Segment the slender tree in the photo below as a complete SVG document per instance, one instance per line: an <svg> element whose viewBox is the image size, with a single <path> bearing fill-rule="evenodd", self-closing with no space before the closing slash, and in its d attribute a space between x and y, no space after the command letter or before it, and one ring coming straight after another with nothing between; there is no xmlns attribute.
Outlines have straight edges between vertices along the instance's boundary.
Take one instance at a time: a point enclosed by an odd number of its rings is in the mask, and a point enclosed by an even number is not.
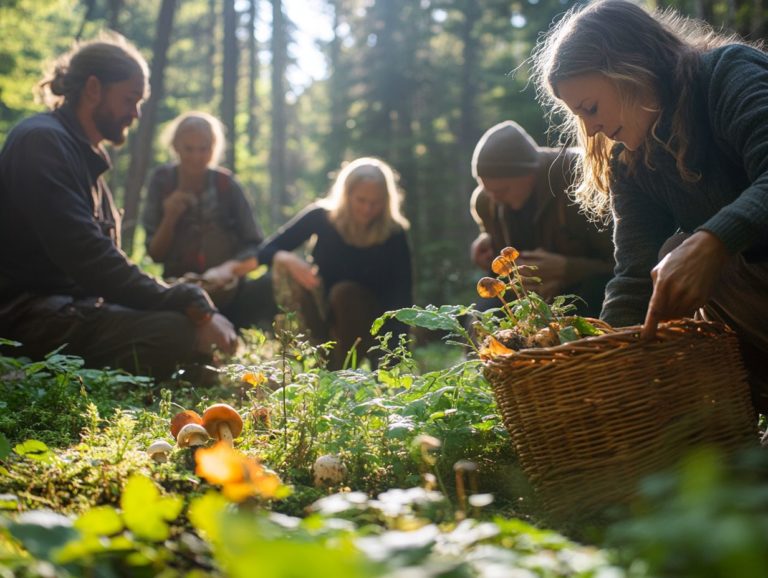
<svg viewBox="0 0 768 578"><path fill-rule="evenodd" d="M231 170L236 171L235 144L237 133L235 124L237 87L239 78L238 69L237 15L235 0L224 0L224 52L222 70L221 113L221 119L228 132L227 147L225 153L226 162Z"/></svg>
<svg viewBox="0 0 768 578"><path fill-rule="evenodd" d="M131 155L124 196L124 214L122 236L122 246L127 253L132 252L134 235L140 202L140 195L152 155L152 145L157 122L158 103L164 98L164 81L167 58L176 7L176 0L163 0L160 8L152 52L151 73L152 93L142 109L142 115L137 132L131 142Z"/></svg>
<svg viewBox="0 0 768 578"><path fill-rule="evenodd" d="M347 114L349 105L348 86L349 81L347 68L343 61L342 46L343 39L340 35L341 26L343 22L345 6L344 0L330 0L329 4L332 11L332 18L333 36L327 47L327 54L329 69L328 87L330 106L330 127L325 142L326 157L325 162L326 172L330 172L339 166L344 157L344 153L347 146Z"/></svg>
<svg viewBox="0 0 768 578"><path fill-rule="evenodd" d="M251 154L255 154L257 146L256 144L259 132L260 125L259 118L259 98L258 94L259 70L258 42L256 35L258 16L259 0L249 0L248 27L248 113L248 123L247 127L248 141L248 149Z"/></svg>
<svg viewBox="0 0 768 578"><path fill-rule="evenodd" d="M109 0L109 16L108 25L111 29L116 31L120 31L120 15L124 6L124 0Z"/></svg>
<svg viewBox="0 0 768 578"><path fill-rule="evenodd" d="M215 93L215 81L217 68L216 64L217 40L217 25L218 17L217 12L218 0L208 0L208 7L206 49L207 53L205 71L207 78L204 87L203 100L210 103L214 99Z"/></svg>
<svg viewBox="0 0 768 578"><path fill-rule="evenodd" d="M272 53L271 120L271 131L272 135L269 162L270 174L271 219L274 224L282 222L283 218L282 211L288 204L286 169L286 155L287 137L286 124L285 77L287 65L287 28L281 0L272 0L272 17L273 23L271 49Z"/></svg>

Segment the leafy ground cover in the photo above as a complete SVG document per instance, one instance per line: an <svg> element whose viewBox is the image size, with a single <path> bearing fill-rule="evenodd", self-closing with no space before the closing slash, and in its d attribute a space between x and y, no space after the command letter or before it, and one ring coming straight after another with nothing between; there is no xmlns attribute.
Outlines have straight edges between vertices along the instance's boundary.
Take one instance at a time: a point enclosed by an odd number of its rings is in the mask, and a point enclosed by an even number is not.
<svg viewBox="0 0 768 578"><path fill-rule="evenodd" d="M518 467L478 359L459 348L435 345L411 351L403 344L388 353L375 371L350 359L348 368L334 373L323 368L323 348L313 348L298 335L278 330L276 337L252 331L238 359L224 367L220 385L204 387L183 373L164 383L115 371L83 369L82 360L58 350L39 362L0 356L0 577L141 576L183 577L308 576L582 577L713 576L762 577L768 575L768 496L764 483L767 462L761 453L748 455L733 467L712 452L695 455L677 471L648 480L642 498L621 513L574 527L549 528ZM219 445L195 450L176 446L168 427L173 416L183 410L202 411L220 401L235 407L245 423L233 449ZM451 334L463 335L462 307L401 310L397 318ZM313 463L324 454L337 457L344 467L340 482L315 484ZM146 451L159 438L174 444L167 462L155 462Z"/></svg>

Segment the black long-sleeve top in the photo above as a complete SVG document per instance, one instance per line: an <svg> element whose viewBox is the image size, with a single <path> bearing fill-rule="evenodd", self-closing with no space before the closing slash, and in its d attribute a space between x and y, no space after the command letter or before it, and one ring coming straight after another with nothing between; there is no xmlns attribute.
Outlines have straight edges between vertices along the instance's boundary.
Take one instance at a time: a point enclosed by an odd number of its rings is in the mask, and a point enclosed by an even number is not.
<svg viewBox="0 0 768 578"><path fill-rule="evenodd" d="M0 304L9 302L25 294L42 295L60 294L81 297L94 296L135 309L167 309L184 311L192 304L198 310L211 310L207 295L197 287L186 285L169 288L140 271L119 248L119 216L114 208L111 194L101 175L111 167L108 155L102 148L92 146L86 137L73 110L66 105L54 111L40 114L24 120L9 133L0 155L0 260Z"/></svg>
<svg viewBox="0 0 768 578"><path fill-rule="evenodd" d="M411 255L405 232L401 229L396 230L382 243L367 247L356 247L346 242L330 221L328 209L313 204L306 208L264 242L258 253L259 262L270 265L277 250L292 251L314 237L315 243L311 253L327 293L332 286L341 281L354 281L372 290L385 311L413 305L412 286Z"/></svg>

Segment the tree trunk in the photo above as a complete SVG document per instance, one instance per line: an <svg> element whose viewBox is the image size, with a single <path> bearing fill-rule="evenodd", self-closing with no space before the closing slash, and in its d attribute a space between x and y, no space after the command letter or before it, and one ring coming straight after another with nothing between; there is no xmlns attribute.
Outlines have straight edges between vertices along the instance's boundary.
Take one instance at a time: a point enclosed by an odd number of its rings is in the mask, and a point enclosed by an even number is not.
<svg viewBox="0 0 768 578"><path fill-rule="evenodd" d="M227 130L227 144L225 152L226 163L232 171L236 171L235 144L237 135L235 123L236 109L236 99L238 79L238 45L236 32L237 24L237 13L235 7L235 0L224 0L224 50L222 70L222 86L221 119Z"/></svg>
<svg viewBox="0 0 768 578"><path fill-rule="evenodd" d="M108 27L115 31L120 31L119 17L125 0L109 0L109 16Z"/></svg>
<svg viewBox="0 0 768 578"><path fill-rule="evenodd" d="M457 147L458 156L457 179L458 189L454 197L462 201L452 214L461 215L462 236L472 237L475 226L469 210L469 203L474 184L470 169L472 155L478 134L476 115L476 106L478 86L476 71L480 70L478 55L477 23L482 14L476 0L465 0L463 8L463 20L461 30L461 36L463 57L461 65L461 87L460 116Z"/></svg>
<svg viewBox="0 0 768 578"><path fill-rule="evenodd" d="M167 58L176 7L176 0L162 0L153 46L150 74L152 91L150 97L144 105L137 132L132 141L130 162L126 180L124 199L124 213L122 233L122 245L125 253L132 254L134 234L137 223L141 194L153 148L152 144L156 127L158 104L164 96L164 76L167 63Z"/></svg>
<svg viewBox="0 0 768 578"><path fill-rule="evenodd" d="M213 101L215 96L216 60L217 34L216 36L217 24L217 0L209 0L208 11L208 32L207 59L206 57L207 64L206 69L207 81L204 88L204 93L203 97L204 101L209 103Z"/></svg>
<svg viewBox="0 0 768 578"><path fill-rule="evenodd" d="M259 0L250 0L249 5L248 36L248 53L249 57L248 78L248 126L247 130L248 138L248 149L251 154L256 154L257 141L259 130L259 126L258 93L257 88L259 77L258 43L256 38L256 34Z"/></svg>
<svg viewBox="0 0 768 578"><path fill-rule="evenodd" d="M342 38L337 34L341 23L341 15L344 9L343 0L331 0L330 4L333 11L333 26L334 34L329 46L328 56L330 73L329 78L330 120L330 131L326 139L326 161L325 166L327 174L339 167L343 159L346 147L348 131L346 125L346 120L348 105L347 87L348 81L348 75L346 67L341 63L341 52Z"/></svg>
<svg viewBox="0 0 768 578"><path fill-rule="evenodd" d="M273 16L272 51L272 77L271 98L272 112L271 127L272 137L269 162L270 172L271 221L275 225L282 223L283 219L282 209L288 205L286 185L286 117L285 86L285 73L287 65L287 36L285 19L283 13L281 0L272 0Z"/></svg>

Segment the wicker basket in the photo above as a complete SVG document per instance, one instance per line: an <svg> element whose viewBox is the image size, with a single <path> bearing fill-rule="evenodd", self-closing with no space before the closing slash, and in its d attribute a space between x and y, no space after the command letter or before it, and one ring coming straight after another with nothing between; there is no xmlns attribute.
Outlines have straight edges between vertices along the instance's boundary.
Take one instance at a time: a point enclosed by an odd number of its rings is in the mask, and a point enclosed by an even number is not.
<svg viewBox="0 0 768 578"><path fill-rule="evenodd" d="M522 467L548 513L555 518L572 518L597 512L607 506L627 501L634 493L641 477L673 465L695 444L716 444L727 452L757 442L756 420L735 334L720 324L685 319L660 325L656 341L641 341L638 326L549 348L522 350L516 353L496 356L486 362L484 374L491 383L505 424Z"/></svg>

